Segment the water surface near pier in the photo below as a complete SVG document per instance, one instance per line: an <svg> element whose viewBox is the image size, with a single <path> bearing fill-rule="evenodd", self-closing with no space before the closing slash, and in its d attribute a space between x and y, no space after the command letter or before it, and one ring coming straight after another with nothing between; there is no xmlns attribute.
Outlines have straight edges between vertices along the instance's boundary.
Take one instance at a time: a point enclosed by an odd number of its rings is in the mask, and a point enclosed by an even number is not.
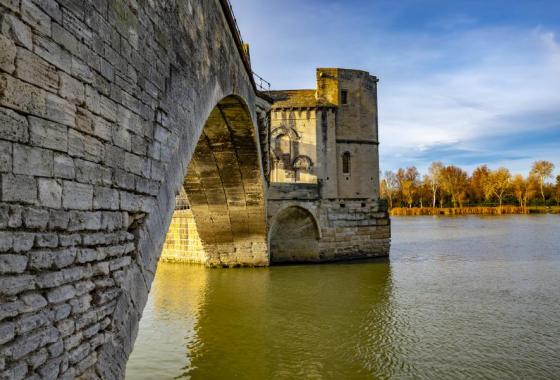
<svg viewBox="0 0 560 380"><path fill-rule="evenodd" d="M254 269L211 270L196 265L160 264L140 326L135 348L127 367L127 379L191 378L196 379L312 379L470 378L545 379L560 378L560 216L554 215L490 217L393 217L393 240L390 260L322 265L301 265Z"/></svg>

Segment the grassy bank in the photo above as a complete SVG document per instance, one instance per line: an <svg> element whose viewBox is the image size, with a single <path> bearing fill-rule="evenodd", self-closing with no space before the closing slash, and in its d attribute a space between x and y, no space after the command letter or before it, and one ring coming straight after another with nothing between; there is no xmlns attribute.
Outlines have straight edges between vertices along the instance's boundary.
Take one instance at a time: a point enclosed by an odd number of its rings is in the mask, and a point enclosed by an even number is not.
<svg viewBox="0 0 560 380"><path fill-rule="evenodd" d="M390 216L406 216L439 215L492 215L515 214L551 213L560 214L560 207L558 206L547 207L547 208L540 206L531 206L527 208L506 205L501 207L483 207L485 206L475 207L449 208L414 207L412 208L394 208L390 210Z"/></svg>

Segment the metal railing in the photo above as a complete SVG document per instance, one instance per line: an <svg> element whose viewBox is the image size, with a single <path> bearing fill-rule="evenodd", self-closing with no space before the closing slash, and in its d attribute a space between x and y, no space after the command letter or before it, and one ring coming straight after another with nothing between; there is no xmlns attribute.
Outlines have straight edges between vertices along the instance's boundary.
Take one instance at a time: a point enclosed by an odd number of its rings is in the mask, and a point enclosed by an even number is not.
<svg viewBox="0 0 560 380"><path fill-rule="evenodd" d="M222 6L227 8L226 16L229 16L229 20L230 27L235 35L235 39L237 40L238 48L242 56L245 65L247 69L252 75L252 80L257 90L264 92L269 92L271 88L271 84L263 78L258 75L251 70L250 59L248 53L248 51L244 49L245 44L241 35L241 32L238 26L230 0L221 0Z"/></svg>
<svg viewBox="0 0 560 380"><path fill-rule="evenodd" d="M270 92L271 88L271 83L266 80L254 72L252 72L254 79L256 85L258 90L266 93Z"/></svg>

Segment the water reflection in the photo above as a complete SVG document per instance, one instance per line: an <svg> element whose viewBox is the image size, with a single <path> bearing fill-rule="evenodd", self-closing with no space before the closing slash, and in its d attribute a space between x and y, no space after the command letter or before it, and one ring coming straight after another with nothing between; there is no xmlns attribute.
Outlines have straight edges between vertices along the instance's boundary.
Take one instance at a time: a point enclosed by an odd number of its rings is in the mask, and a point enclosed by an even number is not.
<svg viewBox="0 0 560 380"><path fill-rule="evenodd" d="M365 263L276 267L265 269L208 270L199 266L160 264L132 357L127 368L127 378L278 379L309 378L325 379L454 378L558 378L560 368L560 216L514 217L485 218L475 217L448 218L410 217L393 220L393 244L391 260Z"/></svg>

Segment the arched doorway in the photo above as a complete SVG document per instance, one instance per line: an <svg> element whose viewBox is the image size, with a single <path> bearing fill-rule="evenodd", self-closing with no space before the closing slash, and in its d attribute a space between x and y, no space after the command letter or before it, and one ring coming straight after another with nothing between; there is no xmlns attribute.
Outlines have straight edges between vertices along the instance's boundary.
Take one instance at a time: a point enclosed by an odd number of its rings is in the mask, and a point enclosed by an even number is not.
<svg viewBox="0 0 560 380"><path fill-rule="evenodd" d="M289 206L278 213L274 219L270 231L270 263L302 262L313 262L319 260L319 230L314 216L307 209L297 206Z"/></svg>

